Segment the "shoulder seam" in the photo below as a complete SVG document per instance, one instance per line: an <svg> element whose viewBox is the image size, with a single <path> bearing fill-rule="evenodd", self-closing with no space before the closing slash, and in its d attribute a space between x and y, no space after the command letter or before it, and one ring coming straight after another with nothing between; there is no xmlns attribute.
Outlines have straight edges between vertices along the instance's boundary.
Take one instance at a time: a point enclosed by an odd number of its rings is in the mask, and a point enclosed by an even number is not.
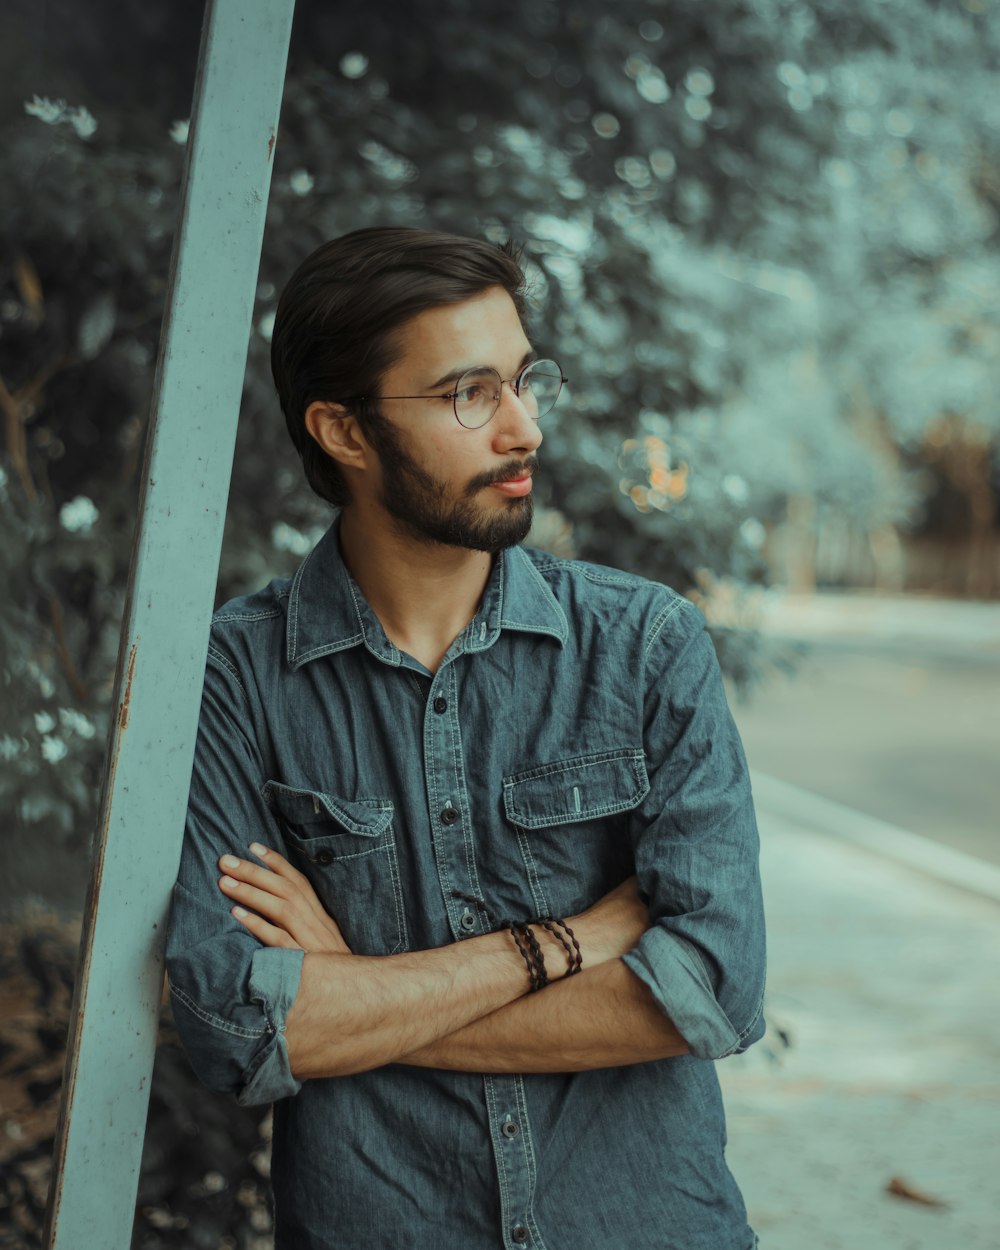
<svg viewBox="0 0 1000 1250"><path fill-rule="evenodd" d="M642 575L613 570L609 567L606 573L602 571L602 567L583 560L573 560L554 557L543 562L534 560L529 556L534 569L540 573L556 570L565 570L570 574L582 576L590 581L612 585L638 585L643 584L658 585Z"/></svg>
<svg viewBox="0 0 1000 1250"><path fill-rule="evenodd" d="M238 621L248 622L273 619L282 615L278 607L273 609L261 610L253 612L226 612L220 611L212 617L213 624L218 623Z"/></svg>
<svg viewBox="0 0 1000 1250"><path fill-rule="evenodd" d="M651 627L643 652L643 660L647 658L652 647L664 626L670 619L688 605L688 601L678 594L673 601L665 605L655 619Z"/></svg>
<svg viewBox="0 0 1000 1250"><path fill-rule="evenodd" d="M239 687L245 699L249 705L249 698L248 693L242 681L239 671L229 658L210 642L208 649L208 655L227 669L234 679Z"/></svg>

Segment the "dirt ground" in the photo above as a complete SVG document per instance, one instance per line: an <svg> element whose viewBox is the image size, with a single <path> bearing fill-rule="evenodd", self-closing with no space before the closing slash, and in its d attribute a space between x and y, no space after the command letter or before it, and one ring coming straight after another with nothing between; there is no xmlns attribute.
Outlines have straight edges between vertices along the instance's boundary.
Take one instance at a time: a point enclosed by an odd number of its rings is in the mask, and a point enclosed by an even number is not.
<svg viewBox="0 0 1000 1250"><path fill-rule="evenodd" d="M154 1072L132 1244L133 1250L158 1250L169 1247L187 1250L270 1250L272 1243L268 1191L270 1116L255 1108L242 1108L201 1088L187 1067L165 1010ZM0 926L0 1250L31 1250L40 1247L57 1122L80 923L35 910Z"/></svg>

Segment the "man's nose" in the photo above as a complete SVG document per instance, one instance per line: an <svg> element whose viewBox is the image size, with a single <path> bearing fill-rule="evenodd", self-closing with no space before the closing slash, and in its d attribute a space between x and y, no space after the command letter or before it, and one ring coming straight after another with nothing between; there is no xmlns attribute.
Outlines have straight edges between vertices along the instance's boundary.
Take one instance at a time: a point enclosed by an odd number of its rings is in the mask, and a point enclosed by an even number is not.
<svg viewBox="0 0 1000 1250"><path fill-rule="evenodd" d="M505 453L516 450L533 451L540 445L543 439L538 420L532 416L528 406L518 396L512 384L505 381L501 387L499 404L493 419L493 441L497 449Z"/></svg>

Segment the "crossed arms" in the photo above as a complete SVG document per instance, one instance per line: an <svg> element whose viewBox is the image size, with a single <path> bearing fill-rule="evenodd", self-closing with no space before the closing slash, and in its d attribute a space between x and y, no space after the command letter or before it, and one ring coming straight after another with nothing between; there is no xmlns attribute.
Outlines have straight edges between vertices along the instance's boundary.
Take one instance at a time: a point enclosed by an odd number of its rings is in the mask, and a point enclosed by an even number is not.
<svg viewBox="0 0 1000 1250"><path fill-rule="evenodd" d="M393 1062L470 1072L564 1072L619 1066L677 1055L717 1058L744 1050L763 1033L764 928L757 860L757 834L746 764L725 700L711 641L691 622L662 663L672 674L683 658L684 679L650 671L646 729L650 790L628 818L634 865L648 913L633 881L569 920L582 942L584 971L529 995L526 971L507 932L486 934L434 949L387 956L354 955L302 876L274 850L249 854L237 831L276 830L261 788L275 766L261 757L254 712L234 662L219 651L208 668L186 841L166 950L177 1025L198 1075L212 1088L234 1092L246 1103L269 1102L294 1094L303 1078L357 1072ZM550 971L564 967L563 952L540 931Z"/></svg>
<svg viewBox="0 0 1000 1250"><path fill-rule="evenodd" d="M335 919L325 912L306 877L275 851L253 844L250 851L262 864L228 855L220 859L220 889L233 903L232 915L265 946L305 951L298 991L286 1021L286 1041L292 1074L298 1079L339 1076L397 1062L426 1067L485 1072L564 1072L625 1065L688 1053L688 1044L658 1006L648 988L620 961L649 923L632 878L571 921L584 953L585 971L530 995L524 966L507 932L487 934L430 950L384 957L356 956L349 951ZM559 967L563 949L543 930L536 931L550 969Z"/></svg>

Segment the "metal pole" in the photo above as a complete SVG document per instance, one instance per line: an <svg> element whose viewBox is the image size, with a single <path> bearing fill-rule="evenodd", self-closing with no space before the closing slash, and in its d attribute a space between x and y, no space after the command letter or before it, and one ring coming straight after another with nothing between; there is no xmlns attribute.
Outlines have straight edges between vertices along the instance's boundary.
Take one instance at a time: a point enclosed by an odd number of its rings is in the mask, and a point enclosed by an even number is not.
<svg viewBox="0 0 1000 1250"><path fill-rule="evenodd" d="M45 1237L48 1250L124 1250L130 1245L162 986L164 929L179 857L217 573L294 0L209 0L198 66L182 206L153 399L140 507L118 663L115 703L76 990Z"/></svg>

